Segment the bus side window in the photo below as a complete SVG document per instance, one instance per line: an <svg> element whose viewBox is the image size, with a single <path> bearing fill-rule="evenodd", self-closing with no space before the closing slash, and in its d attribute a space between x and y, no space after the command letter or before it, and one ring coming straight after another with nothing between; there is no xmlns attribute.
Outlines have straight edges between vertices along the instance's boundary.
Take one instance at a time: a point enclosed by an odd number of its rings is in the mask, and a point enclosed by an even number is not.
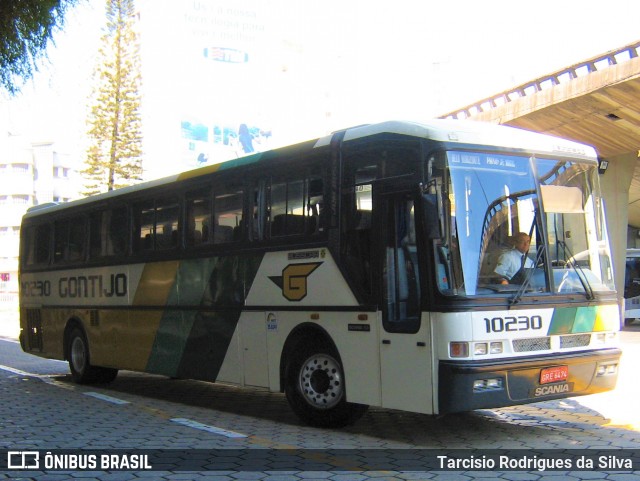
<svg viewBox="0 0 640 481"><path fill-rule="evenodd" d="M128 226L127 207L118 207L120 208L108 209L92 213L89 218L90 241L89 242L89 254L91 259L110 256L121 256L127 254Z"/></svg>
<svg viewBox="0 0 640 481"><path fill-rule="evenodd" d="M360 166L352 166L352 171L345 176L342 219L343 225L343 244L342 249L348 269L357 285L362 287L364 296L369 297L372 292L371 251L372 241L373 180L377 177L377 166L373 164L361 165L365 162L359 162Z"/></svg>
<svg viewBox="0 0 640 481"><path fill-rule="evenodd" d="M305 232L304 191L304 180L293 180L291 181L274 183L271 188L271 203L270 207L271 219L271 237L275 237L295 235L299 235Z"/></svg>
<svg viewBox="0 0 640 481"><path fill-rule="evenodd" d="M323 182L321 177L311 177L308 184L306 203L307 219L307 232L311 234L317 234L324 231L325 226L323 213L324 203Z"/></svg>
<svg viewBox="0 0 640 481"><path fill-rule="evenodd" d="M134 237L134 252L143 252L157 250L164 250L177 248L179 244L179 225L180 205L176 198L164 198L145 202L137 205L134 209L135 228Z"/></svg>
<svg viewBox="0 0 640 481"><path fill-rule="evenodd" d="M69 219L54 222L54 255L53 260L55 263L63 261L65 258L69 240Z"/></svg>
<svg viewBox="0 0 640 481"><path fill-rule="evenodd" d="M186 199L186 246L188 247L211 243L211 237L209 234L209 229L211 225L211 192L207 189L187 194Z"/></svg>
<svg viewBox="0 0 640 481"><path fill-rule="evenodd" d="M304 234L313 235L321 232L322 228L320 224L323 195L322 188L322 179L305 177L274 182L270 187L269 208L269 224L268 231L271 238Z"/></svg>
<svg viewBox="0 0 640 481"><path fill-rule="evenodd" d="M50 257L51 226L47 224L38 226L36 230L35 243L35 263L40 265L49 263Z"/></svg>
<svg viewBox="0 0 640 481"><path fill-rule="evenodd" d="M160 250L173 249L178 247L179 243L179 229L180 205L176 199L171 198L156 201L155 212L155 249Z"/></svg>
<svg viewBox="0 0 640 481"><path fill-rule="evenodd" d="M154 212L153 203L138 204L134 209L135 229L134 236L134 251L138 253L153 250L156 236L154 220L155 217Z"/></svg>
<svg viewBox="0 0 640 481"><path fill-rule="evenodd" d="M126 207L120 207L109 211L107 238L106 246L107 248L107 254L117 256L127 254L128 234L128 211Z"/></svg>
<svg viewBox="0 0 640 481"><path fill-rule="evenodd" d="M47 224L42 225L27 227L25 234L25 245L23 254L25 265L30 266L47 264L49 260L49 254L51 235L51 227Z"/></svg>
<svg viewBox="0 0 640 481"><path fill-rule="evenodd" d="M243 201L244 195L243 190L237 186L230 185L216 191L213 216L213 244L222 244L242 240L242 235Z"/></svg>
<svg viewBox="0 0 640 481"><path fill-rule="evenodd" d="M72 262L85 260L87 233L86 222L86 216L70 219L68 240L65 260Z"/></svg>

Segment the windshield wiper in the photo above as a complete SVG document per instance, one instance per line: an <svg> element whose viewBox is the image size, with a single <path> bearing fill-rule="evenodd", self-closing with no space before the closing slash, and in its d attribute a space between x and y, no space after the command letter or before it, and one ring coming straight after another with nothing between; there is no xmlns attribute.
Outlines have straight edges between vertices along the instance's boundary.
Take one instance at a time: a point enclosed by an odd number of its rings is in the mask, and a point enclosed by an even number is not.
<svg viewBox="0 0 640 481"><path fill-rule="evenodd" d="M584 271L575 258L573 254L566 243L561 240L557 240L557 244L564 248L565 252L569 254L569 260L567 262L575 271L577 276L585 291L585 295L588 300L593 300L595 297L593 290ZM573 262L569 261L573 259Z"/></svg>
<svg viewBox="0 0 640 481"><path fill-rule="evenodd" d="M539 250L535 258L534 267L525 271L525 275L524 279L522 283L514 295L514 296L509 299L509 304L514 305L520 301L524 293L529 285L536 267L535 266L538 266L542 256L546 248L547 247L543 246Z"/></svg>

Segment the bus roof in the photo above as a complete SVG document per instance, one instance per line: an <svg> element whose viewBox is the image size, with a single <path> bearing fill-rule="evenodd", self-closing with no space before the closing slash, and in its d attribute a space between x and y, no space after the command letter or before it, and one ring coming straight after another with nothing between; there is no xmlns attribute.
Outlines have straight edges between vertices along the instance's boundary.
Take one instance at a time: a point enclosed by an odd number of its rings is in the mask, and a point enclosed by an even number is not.
<svg viewBox="0 0 640 481"><path fill-rule="evenodd" d="M591 163L597 163L597 154L592 147L565 139L515 128L480 122L445 119L434 119L426 122L402 121L389 121L373 124L369 124L343 129L345 142L381 134L390 133L440 141L454 149L456 145L465 146L489 146L577 159ZM62 204L51 203L33 207L25 214L25 218L55 211L68 207L105 200L152 187L166 185L178 181L196 178L212 173L232 169L240 166L254 164L290 149L300 153L329 145L334 133L317 139L295 145L258 153L216 164L206 166L163 178L150 181Z"/></svg>
<svg viewBox="0 0 640 481"><path fill-rule="evenodd" d="M434 119L426 122L400 121L391 121L354 127L346 130L344 140L346 141L382 133L393 133L430 139L451 144L462 144L508 148L536 153L563 156L568 156L590 162L597 163L597 154L594 148L590 146L561 138L508 126L467 120L441 119ZM330 143L331 136L327 136L318 140L317 145Z"/></svg>

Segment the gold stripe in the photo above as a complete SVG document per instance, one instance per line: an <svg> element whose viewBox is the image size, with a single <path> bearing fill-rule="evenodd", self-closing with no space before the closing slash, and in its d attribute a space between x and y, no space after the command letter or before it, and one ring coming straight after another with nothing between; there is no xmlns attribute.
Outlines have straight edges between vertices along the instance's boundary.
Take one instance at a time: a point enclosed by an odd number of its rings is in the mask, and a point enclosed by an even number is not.
<svg viewBox="0 0 640 481"><path fill-rule="evenodd" d="M130 313L128 336L132 344L122 353L126 364L130 369L143 371L146 367L164 311L160 310L138 311L134 309ZM179 261L168 261L146 264L133 299L133 306L162 306L166 305L175 282Z"/></svg>

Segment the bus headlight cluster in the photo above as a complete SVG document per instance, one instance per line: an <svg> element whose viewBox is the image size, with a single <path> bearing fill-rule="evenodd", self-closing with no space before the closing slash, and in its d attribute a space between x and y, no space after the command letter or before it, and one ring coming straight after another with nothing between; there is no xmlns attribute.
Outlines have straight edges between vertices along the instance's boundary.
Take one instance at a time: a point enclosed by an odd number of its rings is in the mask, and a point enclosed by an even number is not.
<svg viewBox="0 0 640 481"><path fill-rule="evenodd" d="M502 341L493 341L489 342L476 342L472 343L473 349L473 355L484 355L491 354L493 355L498 354L502 354L504 349ZM451 358L462 358L469 357L469 342L450 342L449 349L449 353Z"/></svg>
<svg viewBox="0 0 640 481"><path fill-rule="evenodd" d="M474 344L474 354L476 355L497 354L501 354L503 351L503 343L500 341L494 341L490 342L479 342Z"/></svg>
<svg viewBox="0 0 640 481"><path fill-rule="evenodd" d="M604 344L615 341L617 338L617 332L600 332L595 334L596 340L597 343Z"/></svg>

